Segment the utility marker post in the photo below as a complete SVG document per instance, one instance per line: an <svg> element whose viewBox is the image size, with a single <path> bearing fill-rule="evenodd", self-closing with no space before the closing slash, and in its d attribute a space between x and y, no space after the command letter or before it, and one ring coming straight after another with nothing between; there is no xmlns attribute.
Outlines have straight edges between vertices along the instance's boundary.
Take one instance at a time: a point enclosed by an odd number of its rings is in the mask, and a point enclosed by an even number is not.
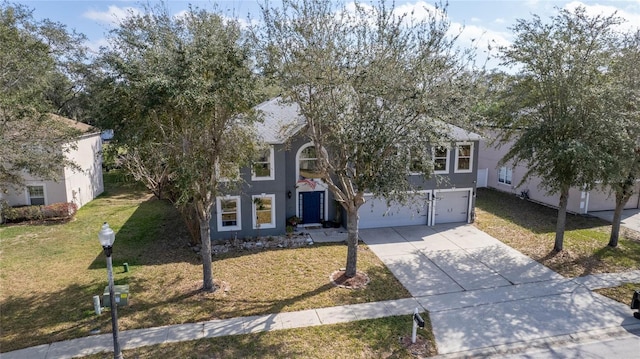
<svg viewBox="0 0 640 359"><path fill-rule="evenodd" d="M411 339L412 344L415 344L416 340L417 330L418 327L423 328L425 327L425 322L421 317L419 314L418 308L415 308L413 316L413 318L412 341Z"/></svg>

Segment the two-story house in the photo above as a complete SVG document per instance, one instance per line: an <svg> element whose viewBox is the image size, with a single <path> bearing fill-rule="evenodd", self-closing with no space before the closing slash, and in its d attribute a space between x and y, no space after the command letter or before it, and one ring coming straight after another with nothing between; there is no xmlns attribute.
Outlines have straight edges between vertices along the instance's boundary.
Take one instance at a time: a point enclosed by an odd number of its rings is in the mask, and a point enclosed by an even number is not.
<svg viewBox="0 0 640 359"><path fill-rule="evenodd" d="M557 207L559 203L560 193L550 194L540 186L541 178L534 176L529 177L525 182L521 184L523 178L528 171L527 166L521 163L516 165L511 163L500 164L501 159L505 156L513 145L513 141L499 145L491 143L491 139L497 136L497 132L487 131L487 138L480 141L480 153L478 161L478 166L480 170L478 181L480 187L489 187L500 191L513 193L520 196L525 193L528 199L553 207ZM615 195L610 189L597 187L590 190L586 190L582 188L572 187L569 192L569 198L566 210L571 213L584 214L598 211L615 210ZM635 209L640 208L640 181L634 187L634 194L626 204L625 209Z"/></svg>
<svg viewBox="0 0 640 359"><path fill-rule="evenodd" d="M256 124L258 132L269 147L251 167L241 169L241 175L246 183L240 192L218 197L212 218L212 239L224 239L285 234L288 218L295 216L301 219L302 225L320 226L324 221L335 220L340 206L333 199L328 187L320 180L315 168L317 148L303 134L305 119L299 114L297 105L283 102L279 97L256 106L263 116L263 122ZM420 189L417 196L410 205L388 204L386 200L367 195L367 202L359 209L360 228L414 225L431 225L456 222L467 223L472 222L477 172L477 152L480 136L451 125L451 137L455 139L450 147L434 149L435 173L437 177L426 180L420 175L411 176L410 180L415 187Z"/></svg>
<svg viewBox="0 0 640 359"><path fill-rule="evenodd" d="M65 155L70 160L74 162L79 168L64 167L60 166L58 180L34 177L27 173L23 174L25 186L21 188L0 188L0 199L6 200L10 206L33 205L46 205L63 202L73 202L79 208L89 202L104 191L102 172L102 142L99 130L93 126L56 115L51 115L53 119L75 129L80 132L70 149ZM68 143L60 146L68 146L72 145Z"/></svg>

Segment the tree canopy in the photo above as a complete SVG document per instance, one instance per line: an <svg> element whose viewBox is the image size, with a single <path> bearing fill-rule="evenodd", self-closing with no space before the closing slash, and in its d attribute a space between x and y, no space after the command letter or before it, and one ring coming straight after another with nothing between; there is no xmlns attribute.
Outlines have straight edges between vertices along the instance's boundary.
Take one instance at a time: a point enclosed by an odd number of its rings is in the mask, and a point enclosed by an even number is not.
<svg viewBox="0 0 640 359"><path fill-rule="evenodd" d="M608 114L609 106L602 90L607 88L608 78L605 71L611 66L610 60L616 52L618 39L612 27L621 21L615 16L589 16L583 7L579 7L575 11L561 10L547 22L534 15L532 20L518 20L513 29L515 39L512 45L501 49L505 65L515 65L518 70L517 74L509 79L500 102L504 116L495 121L503 129L501 141L515 141L502 162L524 163L528 170L522 181L534 176L541 178L541 187L551 193L559 193L560 197L555 246L556 251L562 250L568 196L570 187L592 189L612 167L616 159L612 152L606 150L613 142L610 130L617 120Z"/></svg>
<svg viewBox="0 0 640 359"><path fill-rule="evenodd" d="M81 43L82 36L67 31L63 25L49 21L35 21L30 10L23 6L2 2L0 6L0 79L0 156L0 188L15 187L24 185L24 172L39 178L55 180L61 176L63 166L75 166L65 157L65 152L73 147L72 140L77 133L62 122L54 120L52 113L63 114L52 95L58 95L58 101L70 97L61 95L54 89L61 84L63 77L69 86L72 82L64 77L72 71L63 72L63 68L68 68L80 58L84 52Z"/></svg>
<svg viewBox="0 0 640 359"><path fill-rule="evenodd" d="M212 207L222 185L228 186L239 180L238 167L246 164L251 157L257 142L252 125L253 116L246 115L254 104L254 75L249 66L250 62L249 49L242 44L242 34L238 23L213 12L192 8L180 17L171 16L165 6L146 8L145 14L128 16L112 33L110 47L103 50L102 58L104 69L102 81L94 86L94 94L97 100L96 114L105 128L114 128L114 147L123 152L123 159L136 178L144 183L158 196L170 199L187 218L193 216L197 219L203 263L203 289L212 290L210 223Z"/></svg>
<svg viewBox="0 0 640 359"><path fill-rule="evenodd" d="M607 121L607 133L608 137L604 144L608 146L606 151L615 157L610 166L604 168L605 172L602 176L602 183L606 190L613 191L616 201L609 245L613 247L617 246L619 234L622 211L631 197L637 190L637 181L640 177L640 66L640 29L623 36L618 50L611 59L611 63L606 74L608 81L607 87L602 89L608 106L603 114Z"/></svg>
<svg viewBox="0 0 640 359"><path fill-rule="evenodd" d="M471 88L473 80L465 54L455 47L455 38L447 35L449 27L445 7L428 7L429 19L414 19L411 14L400 14L383 2L372 5L356 2L347 6L321 0L299 1L285 1L278 7L263 6L264 27L254 32L259 40L265 73L275 79L282 89L286 100L297 103L307 122L306 134L321 151L317 151L319 170L325 183L348 215L349 246L346 273L350 277L356 274L358 230L358 209L365 203L364 191L389 199L405 200L415 190L408 179L410 171L408 163L413 161L424 176L429 177L433 171L432 153L429 147L445 143L449 146L447 122L464 122L473 99Z"/></svg>

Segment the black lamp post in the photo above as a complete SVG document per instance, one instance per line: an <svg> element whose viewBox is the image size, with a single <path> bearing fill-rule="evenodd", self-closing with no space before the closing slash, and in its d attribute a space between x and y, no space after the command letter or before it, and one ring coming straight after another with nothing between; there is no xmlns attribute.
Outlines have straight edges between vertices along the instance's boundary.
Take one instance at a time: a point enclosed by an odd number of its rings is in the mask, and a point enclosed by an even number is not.
<svg viewBox="0 0 640 359"><path fill-rule="evenodd" d="M108 280L110 303L112 323L112 329L114 345L114 359L123 359L118 339L117 305L115 301L114 284L112 264L112 247L115 240L115 233L105 221L98 235L100 243L102 246L107 260Z"/></svg>

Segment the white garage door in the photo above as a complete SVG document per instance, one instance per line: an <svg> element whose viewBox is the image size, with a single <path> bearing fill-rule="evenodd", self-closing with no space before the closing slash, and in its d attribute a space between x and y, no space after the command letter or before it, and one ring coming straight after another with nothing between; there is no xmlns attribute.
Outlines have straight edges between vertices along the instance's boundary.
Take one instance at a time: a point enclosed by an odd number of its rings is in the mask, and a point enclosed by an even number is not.
<svg viewBox="0 0 640 359"><path fill-rule="evenodd" d="M427 225L428 217L428 196L425 195L415 199L414 202L404 205L392 203L389 208L385 199L375 199L371 197L366 197L366 203L359 208L359 228L374 228L398 226L419 225Z"/></svg>
<svg viewBox="0 0 640 359"><path fill-rule="evenodd" d="M435 224L448 223L467 222L468 217L469 197L469 191L466 190L462 191L458 191L436 192L435 197L436 200L435 205L435 217L434 222Z"/></svg>

